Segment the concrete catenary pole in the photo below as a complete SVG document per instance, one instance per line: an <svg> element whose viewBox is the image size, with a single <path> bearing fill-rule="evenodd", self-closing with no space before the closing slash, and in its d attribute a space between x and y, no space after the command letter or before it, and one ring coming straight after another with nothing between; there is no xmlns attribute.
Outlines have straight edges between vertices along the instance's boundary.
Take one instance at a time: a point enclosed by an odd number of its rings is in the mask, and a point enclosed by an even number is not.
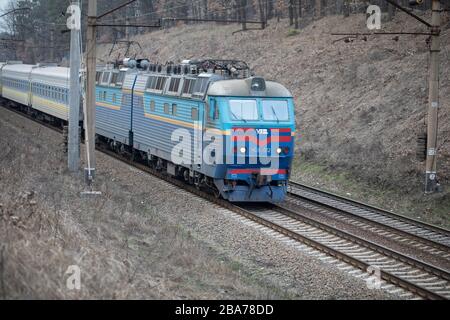
<svg viewBox="0 0 450 320"><path fill-rule="evenodd" d="M86 53L86 62L87 70L86 74L87 82L86 92L85 139L86 145L88 166L85 170L87 181L89 184L93 182L95 175L96 160L95 157L95 121L96 99L95 95L96 67L96 35L97 13L97 0L88 0L88 17Z"/></svg>
<svg viewBox="0 0 450 320"><path fill-rule="evenodd" d="M68 8L67 12L71 14L71 18L68 22L68 27L71 31L70 58L70 79L69 102L69 121L68 144L68 167L71 172L76 172L79 170L80 162L80 150L79 127L80 103L80 52L80 12L79 1L72 1L72 5Z"/></svg>
<svg viewBox="0 0 450 320"><path fill-rule="evenodd" d="M50 56L49 58L51 63L55 62L55 41L54 37L55 31L55 23L52 23L50 29Z"/></svg>
<svg viewBox="0 0 450 320"><path fill-rule="evenodd" d="M440 42L439 33L440 35L441 13L440 0L432 0L432 26L431 30L433 34L431 37L430 64L429 85L429 100L427 126L427 147L425 189L425 193L431 193L437 191L438 187L437 180L437 170L436 166L437 148L438 119L439 97L439 64Z"/></svg>

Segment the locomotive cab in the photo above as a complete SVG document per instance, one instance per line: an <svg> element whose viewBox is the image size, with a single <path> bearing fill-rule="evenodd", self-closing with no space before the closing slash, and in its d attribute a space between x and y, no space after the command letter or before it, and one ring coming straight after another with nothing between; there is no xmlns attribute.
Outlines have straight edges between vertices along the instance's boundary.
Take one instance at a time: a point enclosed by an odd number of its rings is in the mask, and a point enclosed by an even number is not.
<svg viewBox="0 0 450 320"><path fill-rule="evenodd" d="M287 191L287 185L290 173L293 155L295 128L294 105L292 96L288 90L280 84L257 77L218 81L211 84L207 96L208 105L205 122L206 131L221 132L221 139L223 147L223 158L213 164L211 174L215 177L214 181L222 197L234 202L279 202L283 200Z"/></svg>

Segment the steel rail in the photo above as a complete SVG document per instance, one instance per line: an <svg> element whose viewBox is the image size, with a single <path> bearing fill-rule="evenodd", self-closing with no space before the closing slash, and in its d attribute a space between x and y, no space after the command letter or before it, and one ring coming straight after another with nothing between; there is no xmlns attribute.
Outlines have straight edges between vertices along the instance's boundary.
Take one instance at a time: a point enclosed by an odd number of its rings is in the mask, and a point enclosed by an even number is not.
<svg viewBox="0 0 450 320"><path fill-rule="evenodd" d="M427 272L444 279L450 282L450 273L443 269L436 267L425 262L406 255L394 250L386 248L368 240L366 240L353 234L343 231L308 217L288 207L281 205L277 205L277 210L290 217L296 220L307 224L337 236L340 238L345 239L377 252L381 254L395 259Z"/></svg>
<svg viewBox="0 0 450 320"><path fill-rule="evenodd" d="M450 240L450 231L418 220L401 215L373 206L345 197L292 181L288 183L295 188L298 188L341 203L355 207L357 209L362 209L372 213L402 222L424 230L430 232L434 232L444 237L448 237ZM325 203L321 201L296 193L291 189L288 193L291 197L317 204L320 206L329 208L346 215L351 216L369 223L391 231L423 243L438 249L444 252L450 252L450 247L440 242L420 236L416 234L406 231L394 226L385 224L381 222L347 210L339 208L335 205Z"/></svg>
<svg viewBox="0 0 450 320"><path fill-rule="evenodd" d="M366 272L370 264L356 258L334 249L308 237L292 231L278 224L266 219L260 217L255 213L235 205L227 201L216 197L191 185L189 185L180 180L173 178L147 166L134 161L102 147L97 149L101 152L114 158L126 164L141 170L189 192L240 215L263 226L267 227L284 235L322 252L330 256L334 257L359 269ZM381 278L390 283L413 293L425 299L440 300L446 299L446 297L422 287L409 281L384 270L380 270L380 274ZM62 130L22 112L9 107L3 106L7 109L45 126L61 134Z"/></svg>

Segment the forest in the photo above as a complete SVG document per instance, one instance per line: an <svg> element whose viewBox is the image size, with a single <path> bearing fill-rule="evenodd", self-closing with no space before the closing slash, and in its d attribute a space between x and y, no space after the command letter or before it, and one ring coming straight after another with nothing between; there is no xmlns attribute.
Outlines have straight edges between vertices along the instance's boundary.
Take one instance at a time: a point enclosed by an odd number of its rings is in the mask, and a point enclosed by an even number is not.
<svg viewBox="0 0 450 320"><path fill-rule="evenodd" d="M352 14L365 12L367 5L372 4L379 5L386 14L386 19L391 19L396 9L384 0L373 0L369 1L357 0L229 0L138 0L101 20L110 24L126 25L130 24L159 25L163 28L170 28L182 23L203 23L202 19L225 21L241 22L243 31L248 29L263 28L273 19L289 19L291 26L296 29L303 27L313 20L330 15L341 14L345 16ZM70 37L66 25L66 10L71 1L51 0L10 0L9 4L2 10L4 15L0 23L1 28L0 41L0 60L21 60L28 63L45 62L54 62L59 63L68 58ZM99 43L110 43L139 33L152 32L155 28L133 27L101 27L98 31ZM98 13L102 13L127 1L123 0L98 0ZM81 0L83 25L86 25L87 0ZM400 5L408 6L409 0L396 0ZM419 7L424 10L429 9L429 3L425 4ZM190 21L177 21L172 18L193 19Z"/></svg>

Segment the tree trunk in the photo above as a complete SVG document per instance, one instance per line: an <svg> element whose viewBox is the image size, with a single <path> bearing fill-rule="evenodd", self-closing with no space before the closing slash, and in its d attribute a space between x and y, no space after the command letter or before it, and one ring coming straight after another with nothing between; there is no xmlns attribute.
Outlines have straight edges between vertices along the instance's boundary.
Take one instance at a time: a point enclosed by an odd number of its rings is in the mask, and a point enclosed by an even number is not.
<svg viewBox="0 0 450 320"><path fill-rule="evenodd" d="M319 18L320 17L322 16L322 1L320 0L316 0L315 3L315 16Z"/></svg>
<svg viewBox="0 0 450 320"><path fill-rule="evenodd" d="M343 13L344 17L349 17L350 13L350 11L349 0L344 0L343 7Z"/></svg>
<svg viewBox="0 0 450 320"><path fill-rule="evenodd" d="M260 15L261 27L263 29L265 29L267 17L266 19L265 5L267 3L263 0L258 0L259 11Z"/></svg>
<svg viewBox="0 0 450 320"><path fill-rule="evenodd" d="M396 9L395 7L389 4L387 8L388 16L388 20L390 21L394 18Z"/></svg>
<svg viewBox="0 0 450 320"><path fill-rule="evenodd" d="M246 19L246 12L247 0L241 0L241 14L242 28L243 30L247 30Z"/></svg>
<svg viewBox="0 0 450 320"><path fill-rule="evenodd" d="M289 20L291 27L294 23L294 18L293 5L293 1L295 0L289 0L288 8L289 12Z"/></svg>

